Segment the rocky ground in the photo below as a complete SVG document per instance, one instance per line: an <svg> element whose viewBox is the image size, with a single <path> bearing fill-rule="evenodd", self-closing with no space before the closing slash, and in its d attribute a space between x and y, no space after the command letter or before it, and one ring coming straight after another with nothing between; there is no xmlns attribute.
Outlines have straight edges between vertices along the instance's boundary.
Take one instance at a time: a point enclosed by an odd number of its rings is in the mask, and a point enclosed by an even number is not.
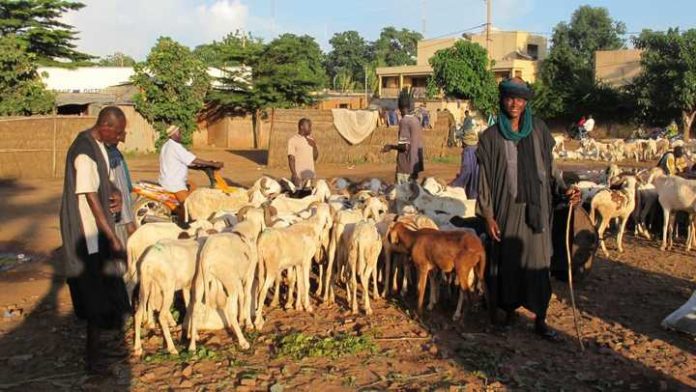
<svg viewBox="0 0 696 392"><path fill-rule="evenodd" d="M553 280L554 295L549 312L549 324L560 333L563 341L556 343L541 340L531 333L531 315L522 311L518 323L508 330L491 329L486 312L475 303L461 322L451 322L454 302L446 300L422 318L414 318L412 293L405 298L395 297L373 301L374 316L352 315L346 309L342 290L338 292L338 304L329 307L318 304L312 314L274 309L268 313L263 331L247 333L253 347L245 352L238 349L234 338L226 331L202 332L202 347L195 353L182 352L178 357L164 354L159 329L150 330L144 337L144 357L131 357L132 328L105 336L104 351L109 352L107 376L89 377L83 372L84 325L73 316L68 290L56 268L60 261L55 249L60 245L57 216L61 181L4 181L0 183L0 217L0 340L0 389L15 390L127 390L183 389L188 390L316 390L318 386L330 390L496 390L679 391L696 389L696 342L690 337L663 330L659 325L663 318L687 300L696 287L696 258L678 246L672 252L661 253L657 242L626 235L623 254L616 253L613 240L608 240L610 258L598 258L589 277L575 285L585 351L580 351L575 332L567 285ZM284 174L282 169L270 170L258 164L256 154L235 155L224 151L206 151L200 155L227 161L224 174L245 185L263 173ZM341 175L356 178L375 176L389 178L392 167L362 165L352 168L336 166L319 168L323 176ZM130 157L135 178L157 178L156 160L151 157ZM458 168L454 163L431 164L427 173L450 179ZM575 167L591 168L588 163L574 163ZM179 337L180 327L175 328L174 337Z"/></svg>

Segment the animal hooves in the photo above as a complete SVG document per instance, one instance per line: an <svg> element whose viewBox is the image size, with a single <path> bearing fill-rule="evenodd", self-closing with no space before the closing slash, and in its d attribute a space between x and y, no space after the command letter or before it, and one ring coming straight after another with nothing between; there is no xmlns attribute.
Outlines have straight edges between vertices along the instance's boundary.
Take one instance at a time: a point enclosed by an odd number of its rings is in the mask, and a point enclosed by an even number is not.
<svg viewBox="0 0 696 392"><path fill-rule="evenodd" d="M143 353L142 349L135 349L133 352L133 356L137 357L141 357Z"/></svg>
<svg viewBox="0 0 696 392"><path fill-rule="evenodd" d="M367 314L365 315L369 315L368 316L373 314L373 310L371 309L367 309L365 313Z"/></svg>
<svg viewBox="0 0 696 392"><path fill-rule="evenodd" d="M172 350L168 350L169 354L174 355L179 355L179 352L175 349L170 349Z"/></svg>
<svg viewBox="0 0 696 392"><path fill-rule="evenodd" d="M242 349L245 350L249 349L250 348L250 344L246 341L241 341L239 344Z"/></svg>
<svg viewBox="0 0 696 392"><path fill-rule="evenodd" d="M457 314L455 314L452 319L454 321L458 321L461 317L461 315Z"/></svg>

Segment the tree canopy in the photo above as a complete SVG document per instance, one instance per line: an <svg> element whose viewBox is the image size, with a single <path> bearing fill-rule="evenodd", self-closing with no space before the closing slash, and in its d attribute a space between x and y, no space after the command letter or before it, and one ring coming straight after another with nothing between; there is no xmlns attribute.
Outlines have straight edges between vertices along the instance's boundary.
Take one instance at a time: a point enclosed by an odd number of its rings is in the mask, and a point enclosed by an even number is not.
<svg viewBox="0 0 696 392"><path fill-rule="evenodd" d="M98 60L97 63L98 66L111 67L130 67L135 65L136 61L131 57L123 53L119 52L115 52L114 54L105 56Z"/></svg>
<svg viewBox="0 0 696 392"><path fill-rule="evenodd" d="M485 114L492 114L497 111L498 94L494 74L490 71L487 51L478 44L465 40L458 40L453 47L437 51L430 61L433 71L433 75L430 79L428 88L431 93L438 88L442 90L445 95L457 98L470 99L475 108Z"/></svg>
<svg viewBox="0 0 696 392"><path fill-rule="evenodd" d="M54 95L45 89L45 86L37 72L35 56L27 52L26 42L12 35L0 36L0 115L27 115L48 113L52 110L55 99Z"/></svg>
<svg viewBox="0 0 696 392"><path fill-rule="evenodd" d="M634 89L643 117L664 123L681 116L684 134L684 140L688 140L696 112L696 29L691 29L681 33L678 28L673 28L664 33L645 30L634 40L635 47L643 50L641 58L642 72L634 82Z"/></svg>
<svg viewBox="0 0 696 392"><path fill-rule="evenodd" d="M370 56L370 47L367 41L356 31L347 31L335 34L329 41L333 49L328 53L326 61L328 75L332 78L343 76L344 80L349 79L362 85L364 84L365 72L366 65L371 61Z"/></svg>
<svg viewBox="0 0 696 392"><path fill-rule="evenodd" d="M417 48L417 42L423 39L422 34L415 31L403 28L399 30L394 27L390 26L382 29L379 38L372 44L372 55L375 61L380 65L391 66L412 65L416 64Z"/></svg>
<svg viewBox="0 0 696 392"><path fill-rule="evenodd" d="M27 52L34 54L37 61L42 64L51 64L58 60L65 59L77 62L88 60L93 56L75 50L74 42L77 38L77 32L74 27L62 22L61 18L65 12L79 10L84 7L83 3L74 1L56 0L0 0L0 36L12 35L25 42Z"/></svg>
<svg viewBox="0 0 696 392"><path fill-rule="evenodd" d="M204 99L210 87L210 82L205 65L186 47L167 37L160 37L148 55L146 61L135 65L135 73L132 78L134 85L140 88L141 92L134 97L136 109L153 125L160 135L158 146L166 140L165 130L170 125L178 125L182 130L182 141L186 144L191 143L191 134L196 128L196 121L198 114L204 107Z"/></svg>
<svg viewBox="0 0 696 392"><path fill-rule="evenodd" d="M596 84L594 80L594 52L598 50L612 50L624 48L624 40L622 36L625 32L625 25L611 18L607 9L602 7L580 6L573 14L569 23L561 22L553 29L552 44L548 57L542 63L539 81L535 87L539 98L533 104L543 117L556 117L573 118L583 113L578 111L597 111L605 107L601 100L594 95L606 91L602 88L595 92ZM598 102L598 107L592 104Z"/></svg>

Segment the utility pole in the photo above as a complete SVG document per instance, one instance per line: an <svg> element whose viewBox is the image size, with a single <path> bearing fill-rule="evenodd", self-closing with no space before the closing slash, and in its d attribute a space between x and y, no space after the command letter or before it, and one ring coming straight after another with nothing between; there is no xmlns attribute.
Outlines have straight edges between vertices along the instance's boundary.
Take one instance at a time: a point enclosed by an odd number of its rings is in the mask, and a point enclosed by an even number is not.
<svg viewBox="0 0 696 392"><path fill-rule="evenodd" d="M365 106L366 108L369 104L368 85L368 67L366 64L364 67L364 71L365 77L364 77L365 97Z"/></svg>
<svg viewBox="0 0 696 392"><path fill-rule="evenodd" d="M422 0L422 34L424 38L426 35L426 12L427 14L426 0Z"/></svg>
<svg viewBox="0 0 696 392"><path fill-rule="evenodd" d="M486 35L486 48L488 53L489 65L490 67L491 57L491 37L490 37L492 22L492 0L486 0L487 10Z"/></svg>

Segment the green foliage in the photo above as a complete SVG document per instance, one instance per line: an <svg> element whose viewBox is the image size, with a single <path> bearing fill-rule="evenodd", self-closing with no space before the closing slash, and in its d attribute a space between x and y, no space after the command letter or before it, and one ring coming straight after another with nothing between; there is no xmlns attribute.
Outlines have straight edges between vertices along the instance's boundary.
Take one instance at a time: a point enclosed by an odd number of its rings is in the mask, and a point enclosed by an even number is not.
<svg viewBox="0 0 696 392"><path fill-rule="evenodd" d="M173 355L163 351L158 352L154 354L146 355L143 359L146 364L157 364L174 363L178 364L192 362L202 361L206 360L211 361L218 361L223 358L223 355L214 350L205 348L204 346L199 346L195 352L191 352L187 351L181 352L177 355Z"/></svg>
<svg viewBox="0 0 696 392"><path fill-rule="evenodd" d="M371 57L379 64L383 64L387 66L413 65L416 64L417 46L417 42L423 39L423 35L413 30L405 29L398 30L390 25L389 27L383 28L378 39L372 45L372 50Z"/></svg>
<svg viewBox="0 0 696 392"><path fill-rule="evenodd" d="M114 54L106 56L100 59L97 63L98 66L113 67L131 67L135 65L136 61L131 57L123 53L119 52L115 52Z"/></svg>
<svg viewBox="0 0 696 392"><path fill-rule="evenodd" d="M299 360L309 357L328 357L334 359L347 354L354 354L365 351L376 352L377 347L370 337L366 336L355 336L344 334L339 334L333 337L322 338L314 336L308 336L301 333L291 333L278 339L276 357L289 357L295 360Z"/></svg>
<svg viewBox="0 0 696 392"><path fill-rule="evenodd" d="M347 31L335 34L329 41L333 49L327 54L326 64L328 75L332 78L340 76L344 79L348 78L354 82L356 88L363 87L365 76L365 68L370 60L370 47L363 37L356 31Z"/></svg>
<svg viewBox="0 0 696 392"><path fill-rule="evenodd" d="M691 29L682 33L676 28L663 33L646 30L635 40L635 47L643 50L641 62L642 74L636 79L632 90L636 96L639 107L644 118L648 118L663 123L667 123L681 114L685 132L685 139L688 139L688 131L696 113L696 29Z"/></svg>
<svg viewBox="0 0 696 392"><path fill-rule="evenodd" d="M492 114L497 110L498 93L494 75L489 69L487 51L478 44L465 40L459 40L453 47L437 51L430 61L433 71L433 76L429 80L428 90L431 94L436 87L440 89L448 96L463 99L471 99L474 107L485 114Z"/></svg>
<svg viewBox="0 0 696 392"><path fill-rule="evenodd" d="M190 145L192 132L196 129L196 120L198 114L204 106L204 99L209 89L210 82L205 65L197 58L191 52L188 48L167 37L160 37L148 55L146 61L135 65L135 73L132 78L133 84L141 90L134 98L136 110L151 123L160 134L158 146L166 140L165 130L170 124L178 125L182 131L182 142Z"/></svg>
<svg viewBox="0 0 696 392"><path fill-rule="evenodd" d="M325 86L327 79L323 64L323 53L314 38L306 35L283 34L266 45L252 64L254 89L259 108L272 106L284 108L309 105L315 102L314 92Z"/></svg>
<svg viewBox="0 0 696 392"><path fill-rule="evenodd" d="M65 59L73 61L79 61L90 60L92 56L76 51L74 42L77 38L77 31L71 26L62 22L61 18L65 12L79 10L85 6L80 2L60 0L0 0L0 36L15 36L26 44L26 51L35 55L38 62L42 64L52 64L59 59Z"/></svg>
<svg viewBox="0 0 696 392"><path fill-rule="evenodd" d="M42 114L50 112L54 106L55 98L54 94L46 90L45 86L37 72L35 56L27 51L27 43L13 35L0 36L0 115L23 115Z"/></svg>
<svg viewBox="0 0 696 392"><path fill-rule="evenodd" d="M205 100L208 104L207 115L215 117L226 114L240 114L253 113L260 108L260 101L252 86L251 77L251 70L242 66L250 66L256 63L264 46L262 41L249 35L244 37L238 32L229 34L220 41L215 41L210 44L200 45L194 50L194 54L207 65L223 70L224 76L216 80L223 87L210 89Z"/></svg>
<svg viewBox="0 0 696 392"><path fill-rule="evenodd" d="M610 16L607 9L601 7L581 6L573 13L570 23L561 22L553 29L552 46L548 56L542 63L539 81L535 87L538 95L533 105L539 115L543 117L559 117L572 120L579 115L589 112L597 113L602 108L593 105L592 97L597 94L593 68L594 52L598 50L613 50L623 48L625 43L621 35L625 33L625 26L622 22L614 21Z"/></svg>

